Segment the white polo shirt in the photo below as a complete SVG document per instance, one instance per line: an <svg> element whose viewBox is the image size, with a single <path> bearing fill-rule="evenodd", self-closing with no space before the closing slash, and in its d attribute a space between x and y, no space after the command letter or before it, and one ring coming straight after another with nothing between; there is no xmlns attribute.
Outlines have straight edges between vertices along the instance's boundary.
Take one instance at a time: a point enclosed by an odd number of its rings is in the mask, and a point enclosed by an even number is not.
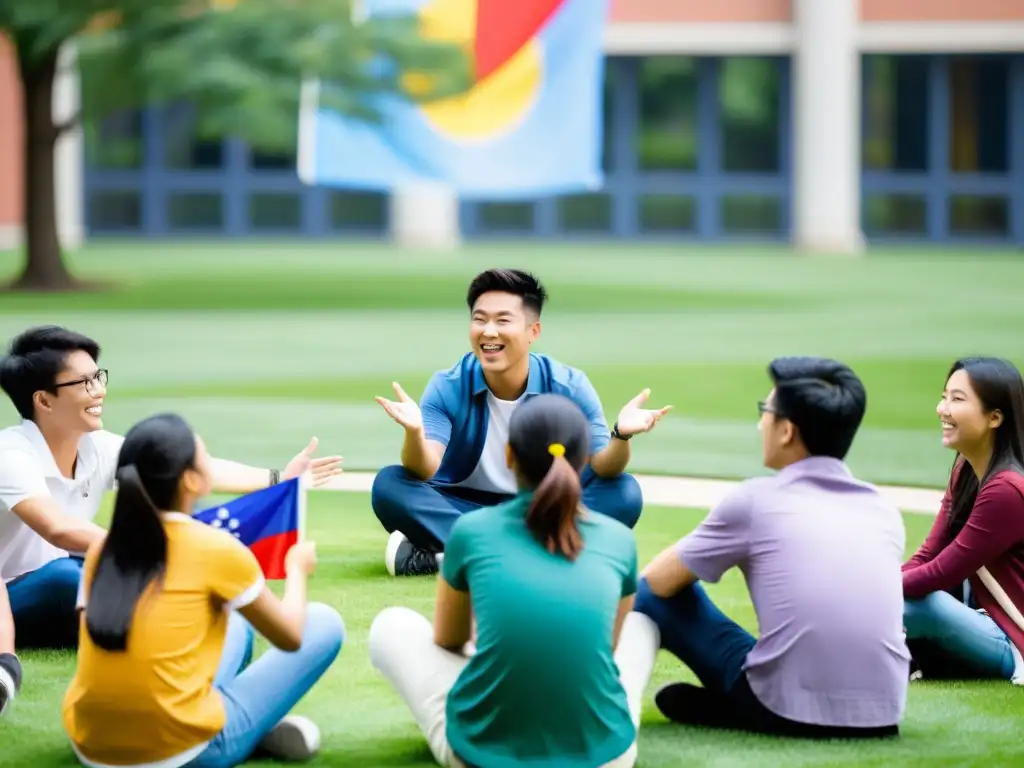
<svg viewBox="0 0 1024 768"><path fill-rule="evenodd" d="M93 520L101 505L105 492L112 490L122 437L102 430L86 434L80 441L74 479L65 478L59 471L45 439L34 422L25 419L21 424L0 430L0 575L5 583L18 576L35 570L69 553L50 545L10 510L26 498L49 495L66 514L85 520Z"/></svg>

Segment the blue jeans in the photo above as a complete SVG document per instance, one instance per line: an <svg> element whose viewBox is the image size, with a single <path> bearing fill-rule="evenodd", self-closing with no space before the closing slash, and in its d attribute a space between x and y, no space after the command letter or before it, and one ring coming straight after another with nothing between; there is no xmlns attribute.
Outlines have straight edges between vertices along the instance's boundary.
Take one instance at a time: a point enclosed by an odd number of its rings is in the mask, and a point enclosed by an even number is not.
<svg viewBox="0 0 1024 768"><path fill-rule="evenodd" d="M387 532L401 531L413 545L429 551L442 551L454 525L461 515L483 506L495 505L513 498L509 495L479 491L418 479L408 474L403 467L396 465L383 468L374 478L371 491L371 506ZM583 504L589 509L616 519L631 528L635 526L641 514L643 502L640 485L632 475L622 474L614 478L601 478L588 465L581 476Z"/></svg>
<svg viewBox="0 0 1024 768"><path fill-rule="evenodd" d="M925 641L940 652L947 669L939 671L940 675L987 678L1010 679L1014 673L1015 662L1009 638L990 617L978 612L948 592L938 591L916 600L904 600L904 622L907 632L907 641L914 652L914 641ZM926 676L931 674L927 663L921 662ZM942 662L932 659L933 664Z"/></svg>
<svg viewBox="0 0 1024 768"><path fill-rule="evenodd" d="M226 713L226 725L201 754L187 764L193 768L231 768L249 759L265 736L319 680L339 654L345 637L344 622L335 610L323 604L313 603L308 606L302 644L299 650L291 653L272 648L251 664L254 638L253 628L237 612L231 614L221 663L213 683L222 697Z"/></svg>
<svg viewBox="0 0 1024 768"><path fill-rule="evenodd" d="M633 609L648 616L658 625L661 635L661 647L674 655L690 668L706 689L726 694L740 681L747 655L756 643L756 639L747 631L725 615L712 601L700 583L695 583L669 598L656 597L651 591L645 579L640 579Z"/></svg>
<svg viewBox="0 0 1024 768"><path fill-rule="evenodd" d="M52 561L38 569L18 577L7 583L7 587L15 626L15 640L18 648L77 648L79 620L75 606L81 577L83 561L77 557L64 557Z"/></svg>

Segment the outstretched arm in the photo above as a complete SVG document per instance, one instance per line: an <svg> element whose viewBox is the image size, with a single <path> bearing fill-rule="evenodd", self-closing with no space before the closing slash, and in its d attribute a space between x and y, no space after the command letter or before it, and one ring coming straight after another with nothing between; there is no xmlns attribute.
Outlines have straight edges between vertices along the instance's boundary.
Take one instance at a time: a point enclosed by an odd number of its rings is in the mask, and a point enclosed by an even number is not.
<svg viewBox="0 0 1024 768"><path fill-rule="evenodd" d="M213 458L211 461L212 491L222 493L248 493L272 485L272 473L270 469L254 467L225 459ZM280 474L280 480L287 480L300 476L309 469L313 488L321 486L342 472L341 466L342 456L313 457L319 441L315 436L307 446L289 462Z"/></svg>

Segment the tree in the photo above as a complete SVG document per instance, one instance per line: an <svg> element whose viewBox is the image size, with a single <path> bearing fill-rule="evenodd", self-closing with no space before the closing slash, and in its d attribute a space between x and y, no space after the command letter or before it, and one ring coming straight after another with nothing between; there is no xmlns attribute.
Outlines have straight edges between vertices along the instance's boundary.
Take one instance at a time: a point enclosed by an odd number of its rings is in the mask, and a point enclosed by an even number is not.
<svg viewBox="0 0 1024 768"><path fill-rule="evenodd" d="M24 182L26 257L24 270L12 287L36 290L68 290L79 285L63 261L56 222L54 151L59 136L82 120L102 117L114 111L186 101L195 104L202 121L196 126L202 137L237 136L259 149L274 151L295 147L301 82L306 78L318 78L329 87L320 89L323 106L371 121L380 119L374 97L395 96L423 102L458 95L470 84L470 63L463 46L422 34L420 21L412 14L364 19L354 17L350 0L0 0L0 33L14 44L23 92L25 177ZM56 125L51 107L60 49L74 41L83 78L103 85L82 104L82 113Z"/></svg>

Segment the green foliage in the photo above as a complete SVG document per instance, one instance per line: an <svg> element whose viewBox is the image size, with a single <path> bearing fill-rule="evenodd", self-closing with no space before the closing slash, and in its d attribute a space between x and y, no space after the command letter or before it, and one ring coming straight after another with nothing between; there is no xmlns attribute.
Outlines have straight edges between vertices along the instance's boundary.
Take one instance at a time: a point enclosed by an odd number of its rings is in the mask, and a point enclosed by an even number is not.
<svg viewBox="0 0 1024 768"><path fill-rule="evenodd" d="M52 55L63 42L76 37L83 82L89 84L83 99L83 118L89 122L123 109L185 101L195 105L199 121L196 128L200 137L239 136L259 149L294 147L302 81L311 77L331 86L320 90L322 105L371 121L381 117L373 98L383 95L428 101L462 93L470 82L469 58L459 46L421 36L419 21L413 14L361 20L353 18L352 0L241 0L236 5L192 0L5 0L0 15L0 29L10 35L25 60L38 61ZM409 73L419 73L415 95L407 86Z"/></svg>

